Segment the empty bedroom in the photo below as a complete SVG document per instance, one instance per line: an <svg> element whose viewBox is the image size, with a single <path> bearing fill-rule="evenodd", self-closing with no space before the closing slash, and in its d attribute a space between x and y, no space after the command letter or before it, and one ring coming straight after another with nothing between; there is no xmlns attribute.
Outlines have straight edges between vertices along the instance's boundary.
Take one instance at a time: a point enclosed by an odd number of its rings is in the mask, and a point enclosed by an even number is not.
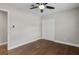
<svg viewBox="0 0 79 59"><path fill-rule="evenodd" d="M1 10L0 12L0 21L3 20L3 24L1 21L0 24L0 52L1 52L0 54L4 54L4 56L7 52L8 55L79 55L79 3L3 3L1 4L0 2L0 10ZM5 46L1 47L2 45L1 41L8 42L4 45L7 45L5 49ZM3 12L1 12L1 11L5 11ZM1 51L4 50L6 51ZM5 26L2 26L3 25ZM4 34L1 34L2 33ZM4 40L5 39L7 40Z"/></svg>

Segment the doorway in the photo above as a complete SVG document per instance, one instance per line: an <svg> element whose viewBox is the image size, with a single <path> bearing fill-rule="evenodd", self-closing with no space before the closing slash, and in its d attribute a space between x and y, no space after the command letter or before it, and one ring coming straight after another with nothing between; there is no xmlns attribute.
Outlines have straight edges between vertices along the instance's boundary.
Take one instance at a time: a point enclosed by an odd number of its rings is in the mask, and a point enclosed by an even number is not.
<svg viewBox="0 0 79 59"><path fill-rule="evenodd" d="M8 43L8 38L7 40L8 36L8 32L7 27L8 29L8 22L7 24L8 20L8 13L5 11L0 10L0 55L5 54L7 54L8 50L7 47L8 49L7 45L8 47L7 41Z"/></svg>

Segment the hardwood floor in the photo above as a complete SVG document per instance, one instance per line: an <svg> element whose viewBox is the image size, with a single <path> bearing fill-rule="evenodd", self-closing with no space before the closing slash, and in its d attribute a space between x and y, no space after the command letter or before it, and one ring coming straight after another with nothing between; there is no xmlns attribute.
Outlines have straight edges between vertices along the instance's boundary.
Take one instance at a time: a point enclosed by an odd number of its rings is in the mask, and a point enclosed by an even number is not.
<svg viewBox="0 0 79 59"><path fill-rule="evenodd" d="M0 55L8 55L7 44L3 45L1 45L0 48Z"/></svg>
<svg viewBox="0 0 79 59"><path fill-rule="evenodd" d="M14 55L79 55L79 48L75 47L62 44L57 43L50 41L42 39L37 41L36 41L25 45L14 49L9 51L9 54Z"/></svg>

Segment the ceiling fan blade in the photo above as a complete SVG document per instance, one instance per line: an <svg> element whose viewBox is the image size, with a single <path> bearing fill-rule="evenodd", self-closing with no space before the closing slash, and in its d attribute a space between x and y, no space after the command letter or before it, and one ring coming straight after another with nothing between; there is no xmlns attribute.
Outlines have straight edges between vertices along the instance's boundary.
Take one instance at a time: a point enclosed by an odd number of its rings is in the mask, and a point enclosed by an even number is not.
<svg viewBox="0 0 79 59"><path fill-rule="evenodd" d="M43 13L43 9L39 10L42 12L40 13Z"/></svg>
<svg viewBox="0 0 79 59"><path fill-rule="evenodd" d="M55 7L47 6L46 7L46 8L51 9L55 9Z"/></svg>
<svg viewBox="0 0 79 59"><path fill-rule="evenodd" d="M43 3L45 5L49 3Z"/></svg>
<svg viewBox="0 0 79 59"><path fill-rule="evenodd" d="M39 5L41 4L39 3L35 3Z"/></svg>
<svg viewBox="0 0 79 59"><path fill-rule="evenodd" d="M30 8L30 9L34 9L39 7L37 6L35 7Z"/></svg>

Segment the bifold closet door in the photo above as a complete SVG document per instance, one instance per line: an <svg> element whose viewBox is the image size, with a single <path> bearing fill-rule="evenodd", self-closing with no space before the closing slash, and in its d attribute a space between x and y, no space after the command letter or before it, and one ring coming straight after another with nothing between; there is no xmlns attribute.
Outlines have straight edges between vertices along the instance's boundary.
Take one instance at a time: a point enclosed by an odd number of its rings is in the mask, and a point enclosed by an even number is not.
<svg viewBox="0 0 79 59"><path fill-rule="evenodd" d="M7 42L7 12L1 11L0 12L0 44L8 43Z"/></svg>
<svg viewBox="0 0 79 59"><path fill-rule="evenodd" d="M45 39L50 40L54 40L55 38L55 20L53 19L43 19L42 22L42 38Z"/></svg>

